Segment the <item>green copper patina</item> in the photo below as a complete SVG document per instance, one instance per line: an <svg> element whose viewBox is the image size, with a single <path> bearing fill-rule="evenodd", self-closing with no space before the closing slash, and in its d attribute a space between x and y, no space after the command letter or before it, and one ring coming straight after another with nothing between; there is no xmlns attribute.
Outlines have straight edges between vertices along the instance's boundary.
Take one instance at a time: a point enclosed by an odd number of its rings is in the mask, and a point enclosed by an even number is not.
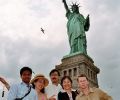
<svg viewBox="0 0 120 100"><path fill-rule="evenodd" d="M70 11L66 2L66 0L63 0L64 5L66 10L66 16L68 20L67 25L67 30L69 41L70 46L71 50L70 51L70 55L74 53L78 53L76 52L87 54L87 49L86 51L87 47L86 40L86 36L85 31L88 31L89 29L90 24L89 21L89 14L86 18L86 20L83 15L79 13L79 6L77 4L73 4L72 7L72 11Z"/></svg>

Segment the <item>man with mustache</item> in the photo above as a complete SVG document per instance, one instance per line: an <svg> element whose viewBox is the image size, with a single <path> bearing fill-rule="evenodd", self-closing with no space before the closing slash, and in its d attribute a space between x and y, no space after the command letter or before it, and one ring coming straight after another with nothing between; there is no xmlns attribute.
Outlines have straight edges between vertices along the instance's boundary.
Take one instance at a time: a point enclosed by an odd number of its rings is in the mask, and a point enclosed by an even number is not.
<svg viewBox="0 0 120 100"><path fill-rule="evenodd" d="M48 85L45 89L45 93L46 93L49 100L57 100L57 95L58 93L61 89L62 88L60 84L59 85L59 80L60 72L59 74L58 70L55 69L51 70L51 72L49 74L52 84Z"/></svg>

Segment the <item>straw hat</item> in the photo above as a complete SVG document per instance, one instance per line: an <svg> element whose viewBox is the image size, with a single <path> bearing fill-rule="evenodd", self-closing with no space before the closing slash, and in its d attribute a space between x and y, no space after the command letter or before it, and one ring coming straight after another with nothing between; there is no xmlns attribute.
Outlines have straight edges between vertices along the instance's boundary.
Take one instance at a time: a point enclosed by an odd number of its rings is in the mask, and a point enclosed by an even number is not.
<svg viewBox="0 0 120 100"><path fill-rule="evenodd" d="M44 86L45 88L49 83L49 82L47 78L45 78L45 76L41 74L38 74L34 76L34 77L30 82L32 85L35 81L35 80L39 79L43 79L45 81Z"/></svg>

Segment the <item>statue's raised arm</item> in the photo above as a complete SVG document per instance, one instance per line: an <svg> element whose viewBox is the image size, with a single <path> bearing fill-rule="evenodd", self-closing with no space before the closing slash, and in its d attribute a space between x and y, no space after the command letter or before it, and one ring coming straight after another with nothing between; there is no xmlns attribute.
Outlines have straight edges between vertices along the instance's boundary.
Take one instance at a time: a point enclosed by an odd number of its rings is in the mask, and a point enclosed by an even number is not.
<svg viewBox="0 0 120 100"><path fill-rule="evenodd" d="M68 10L69 12L68 4L67 6L66 0L62 0L63 4L64 2L64 6L67 12Z"/></svg>

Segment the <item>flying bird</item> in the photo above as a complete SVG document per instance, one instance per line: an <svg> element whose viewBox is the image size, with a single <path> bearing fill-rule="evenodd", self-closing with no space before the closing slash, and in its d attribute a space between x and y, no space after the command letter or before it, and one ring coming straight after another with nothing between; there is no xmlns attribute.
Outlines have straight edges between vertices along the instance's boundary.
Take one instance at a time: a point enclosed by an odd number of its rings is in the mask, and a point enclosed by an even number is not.
<svg viewBox="0 0 120 100"><path fill-rule="evenodd" d="M45 34L44 31L45 31L42 27L41 29L42 33Z"/></svg>

